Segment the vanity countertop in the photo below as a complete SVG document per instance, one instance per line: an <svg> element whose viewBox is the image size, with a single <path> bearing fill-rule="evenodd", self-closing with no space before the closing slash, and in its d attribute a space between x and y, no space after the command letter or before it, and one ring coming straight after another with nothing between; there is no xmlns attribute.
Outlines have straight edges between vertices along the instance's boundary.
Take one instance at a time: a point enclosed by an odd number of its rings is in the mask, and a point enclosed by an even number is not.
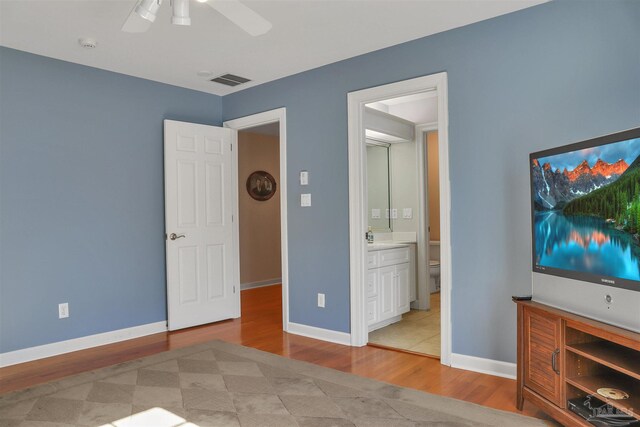
<svg viewBox="0 0 640 427"><path fill-rule="evenodd" d="M377 251L387 249L399 248L406 247L411 244L415 244L415 242L393 241L380 241L372 243L367 243L368 251Z"/></svg>

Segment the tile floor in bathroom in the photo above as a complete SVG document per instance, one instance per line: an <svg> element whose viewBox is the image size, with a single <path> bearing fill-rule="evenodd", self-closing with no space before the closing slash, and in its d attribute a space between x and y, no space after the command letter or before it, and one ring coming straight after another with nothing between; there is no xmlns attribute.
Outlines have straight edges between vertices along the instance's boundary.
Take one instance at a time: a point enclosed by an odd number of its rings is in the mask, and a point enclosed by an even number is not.
<svg viewBox="0 0 640 427"><path fill-rule="evenodd" d="M402 320L396 323L369 333L369 342L390 347L417 352L434 356L440 357L440 292L431 294L431 308L429 311L413 310L403 315Z"/></svg>

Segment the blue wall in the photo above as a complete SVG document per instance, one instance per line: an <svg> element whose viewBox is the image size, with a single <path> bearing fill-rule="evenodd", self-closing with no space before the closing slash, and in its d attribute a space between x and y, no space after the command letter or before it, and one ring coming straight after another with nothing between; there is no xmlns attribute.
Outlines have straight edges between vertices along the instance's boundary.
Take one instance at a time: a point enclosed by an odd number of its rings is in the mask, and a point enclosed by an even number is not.
<svg viewBox="0 0 640 427"><path fill-rule="evenodd" d="M515 361L515 311L510 295L530 293L530 236L528 170L528 153L640 125L640 1L558 1L354 58L223 97L223 115L226 120L283 106L287 108L289 219L290 321L345 332L349 332L348 181L347 137L347 92L443 71L449 75L450 155L452 202L453 288L453 352L511 362ZM313 207L299 208L298 171L309 170ZM326 293L327 309L317 309L315 296L319 292Z"/></svg>
<svg viewBox="0 0 640 427"><path fill-rule="evenodd" d="M216 96L29 54L5 48L0 50L0 353L62 340L166 320L164 230L163 153L162 122L164 118L216 125L221 123L221 98ZM58 321L57 304L69 301L71 317Z"/></svg>
<svg viewBox="0 0 640 427"><path fill-rule="evenodd" d="M346 96L348 92L442 71L449 74L450 137L453 251L453 352L508 361L515 361L515 311L509 295L530 292L530 245L527 153L640 125L640 1L555 2L364 55L243 91L222 98L6 49L0 47L0 352L165 320L165 301L162 148L162 118L210 124L284 106L287 110L291 322L349 332L348 183ZM309 169L313 207L300 209L297 173ZM57 321L57 303L70 302L71 318ZM327 308L316 308L316 293L326 293Z"/></svg>

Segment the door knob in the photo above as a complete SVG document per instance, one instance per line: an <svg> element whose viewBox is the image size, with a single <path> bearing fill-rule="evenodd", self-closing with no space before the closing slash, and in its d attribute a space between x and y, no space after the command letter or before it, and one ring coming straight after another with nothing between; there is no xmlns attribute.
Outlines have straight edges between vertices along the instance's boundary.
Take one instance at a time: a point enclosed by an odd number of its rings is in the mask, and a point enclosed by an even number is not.
<svg viewBox="0 0 640 427"><path fill-rule="evenodd" d="M177 239L187 237L183 234L178 235L175 233L171 233L169 236L170 240L175 240Z"/></svg>

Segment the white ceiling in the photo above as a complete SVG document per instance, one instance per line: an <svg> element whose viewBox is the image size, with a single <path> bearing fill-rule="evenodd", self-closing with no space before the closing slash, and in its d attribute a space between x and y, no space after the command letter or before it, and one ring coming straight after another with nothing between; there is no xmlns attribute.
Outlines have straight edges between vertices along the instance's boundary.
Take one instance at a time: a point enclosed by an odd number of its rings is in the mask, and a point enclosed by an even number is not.
<svg viewBox="0 0 640 427"><path fill-rule="evenodd" d="M416 94L392 98L372 103L366 104L366 106L379 110L412 122L416 124L431 124L437 122L437 92L431 91Z"/></svg>
<svg viewBox="0 0 640 427"><path fill-rule="evenodd" d="M188 27L171 26L169 0L165 0L155 22L146 34L121 33L120 29L136 0L0 0L0 45L77 63L210 93L222 95L365 53L540 4L547 0L245 0L245 4L273 23L273 29L263 36L251 37L205 4L191 1L192 26ZM210 82L196 73L203 70L211 71L213 76L230 73L249 78L253 82L233 88ZM82 49L77 42L80 37L96 38L99 46L92 50Z"/></svg>

